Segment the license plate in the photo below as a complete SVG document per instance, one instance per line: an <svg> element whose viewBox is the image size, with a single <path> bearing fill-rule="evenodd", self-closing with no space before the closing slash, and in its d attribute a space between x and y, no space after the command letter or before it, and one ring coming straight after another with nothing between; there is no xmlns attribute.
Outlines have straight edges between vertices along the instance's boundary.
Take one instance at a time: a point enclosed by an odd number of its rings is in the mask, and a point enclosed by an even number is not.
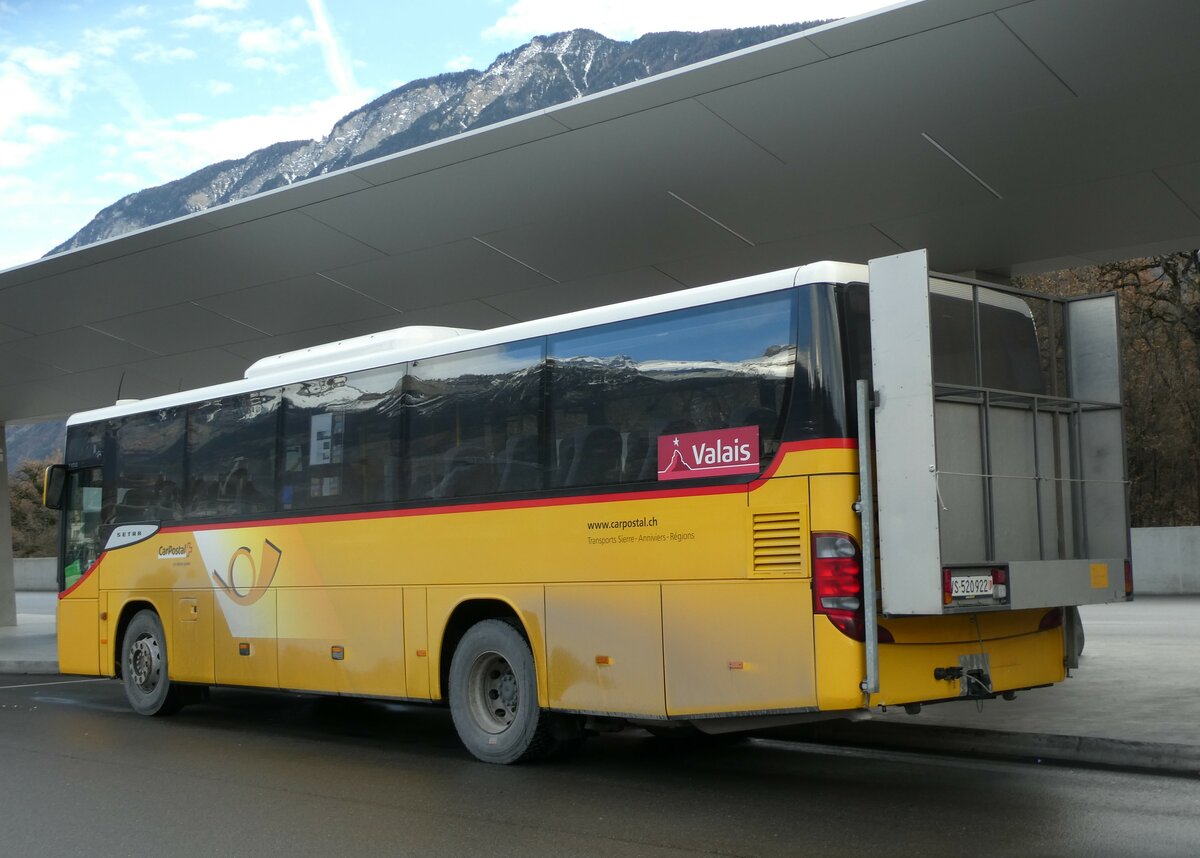
<svg viewBox="0 0 1200 858"><path fill-rule="evenodd" d="M952 597L956 599L963 598L990 597L994 594L994 583L991 575L973 575L952 578Z"/></svg>

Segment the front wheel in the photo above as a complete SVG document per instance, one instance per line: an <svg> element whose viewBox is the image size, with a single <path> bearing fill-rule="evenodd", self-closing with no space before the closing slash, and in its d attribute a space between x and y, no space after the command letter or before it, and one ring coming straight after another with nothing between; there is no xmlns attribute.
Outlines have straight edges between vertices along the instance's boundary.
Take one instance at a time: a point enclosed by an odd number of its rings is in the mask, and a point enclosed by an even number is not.
<svg viewBox="0 0 1200 858"><path fill-rule="evenodd" d="M141 610L132 618L124 634L121 652L121 672L127 698L132 708L139 714L151 716L173 714L183 703L178 689L172 688L169 678L165 637L160 619L153 610Z"/></svg>
<svg viewBox="0 0 1200 858"><path fill-rule="evenodd" d="M506 764L545 756L557 749L564 735L553 714L543 712L538 706L535 664L530 645L514 625L506 620L484 620L471 627L459 643L452 658L449 676L449 699L452 718L461 741L474 756L485 762Z"/></svg>

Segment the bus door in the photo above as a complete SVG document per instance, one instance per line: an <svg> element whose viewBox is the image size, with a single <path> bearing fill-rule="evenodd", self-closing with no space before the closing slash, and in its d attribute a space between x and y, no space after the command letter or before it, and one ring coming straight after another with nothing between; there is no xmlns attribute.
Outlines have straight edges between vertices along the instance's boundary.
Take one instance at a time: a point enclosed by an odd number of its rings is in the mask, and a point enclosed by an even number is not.
<svg viewBox="0 0 1200 858"><path fill-rule="evenodd" d="M58 573L58 590L64 595L75 588L99 558L103 550L102 519L103 493L103 468L97 465L67 471L62 498L62 537ZM58 652L60 672L94 675L100 673L100 644L101 634L97 591L93 588L70 599L60 598L58 610Z"/></svg>

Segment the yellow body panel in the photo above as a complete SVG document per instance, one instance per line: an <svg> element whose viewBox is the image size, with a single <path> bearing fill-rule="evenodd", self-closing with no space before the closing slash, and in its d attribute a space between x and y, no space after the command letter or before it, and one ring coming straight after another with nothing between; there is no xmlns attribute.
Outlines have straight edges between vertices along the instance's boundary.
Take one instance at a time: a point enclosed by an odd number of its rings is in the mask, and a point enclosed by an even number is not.
<svg viewBox="0 0 1200 858"><path fill-rule="evenodd" d="M812 709L817 705L812 651L811 590L807 581L746 581L738 582L667 584L663 586L663 626L668 714L672 716Z"/></svg>
<svg viewBox="0 0 1200 858"><path fill-rule="evenodd" d="M276 632L278 591L269 590L251 605L236 605L227 593L219 591L215 594L218 608L214 624L214 665L215 681L220 684L252 686L272 688L279 687L279 679L277 658L278 642Z"/></svg>
<svg viewBox="0 0 1200 858"><path fill-rule="evenodd" d="M214 593L210 590L182 590L174 592L172 621L173 631L173 645L170 651L169 666L172 677L181 681L201 683L211 683L215 681L213 649L214 631Z"/></svg>
<svg viewBox="0 0 1200 858"><path fill-rule="evenodd" d="M298 690L325 690L354 695L406 696L402 593L400 588L327 588L316 589L287 588L278 590L278 666L280 687Z"/></svg>
<svg viewBox="0 0 1200 858"><path fill-rule="evenodd" d="M546 610L547 638L550 642L547 671L550 707L568 710L665 718L661 586L656 584L556 585L546 588Z"/></svg>
<svg viewBox="0 0 1200 858"><path fill-rule="evenodd" d="M693 489L676 483L652 492L270 521L255 524L161 531L143 542L114 550L59 603L59 648L63 671L108 674L115 670L119 625L134 602L149 602L163 616L173 680L442 700L446 633L457 608L478 601L497 603L520 620L534 655L540 705L571 711L662 718L772 711L843 710L863 707L864 648L812 611L811 532L836 531L858 537L856 451L833 446L784 454L772 477L746 486ZM912 702L957 696L957 682L934 682L931 671L985 647L997 690L1049 683L1062 679L1062 630L1036 631L1044 612L1025 611L966 616L881 619L898 643L881 646L883 689L872 703Z"/></svg>
<svg viewBox="0 0 1200 858"><path fill-rule="evenodd" d="M404 657L407 693L411 697L417 699L430 699L430 683L428 649L429 645L428 634L426 593L425 588L407 587L404 591L403 599L404 621Z"/></svg>
<svg viewBox="0 0 1200 858"><path fill-rule="evenodd" d="M76 598L59 600L57 608L57 620L58 636L57 640L59 669L61 673L92 675L100 674L100 633L98 603L96 598Z"/></svg>

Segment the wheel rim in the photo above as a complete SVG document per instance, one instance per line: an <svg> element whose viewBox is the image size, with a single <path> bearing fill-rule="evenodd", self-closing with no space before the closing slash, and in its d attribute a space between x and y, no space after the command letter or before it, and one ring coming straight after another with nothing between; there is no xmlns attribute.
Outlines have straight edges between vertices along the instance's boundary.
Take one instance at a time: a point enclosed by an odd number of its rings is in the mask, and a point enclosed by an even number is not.
<svg viewBox="0 0 1200 858"><path fill-rule="evenodd" d="M467 678L467 697L471 714L478 725L485 731L492 734L503 733L513 722L520 706L520 687L511 665L501 654L494 652L480 653L473 663Z"/></svg>
<svg viewBox="0 0 1200 858"><path fill-rule="evenodd" d="M134 641L130 653L130 665L131 677L135 686L146 694L151 694L158 686L161 678L162 656L161 647L158 640L150 634L143 634Z"/></svg>

